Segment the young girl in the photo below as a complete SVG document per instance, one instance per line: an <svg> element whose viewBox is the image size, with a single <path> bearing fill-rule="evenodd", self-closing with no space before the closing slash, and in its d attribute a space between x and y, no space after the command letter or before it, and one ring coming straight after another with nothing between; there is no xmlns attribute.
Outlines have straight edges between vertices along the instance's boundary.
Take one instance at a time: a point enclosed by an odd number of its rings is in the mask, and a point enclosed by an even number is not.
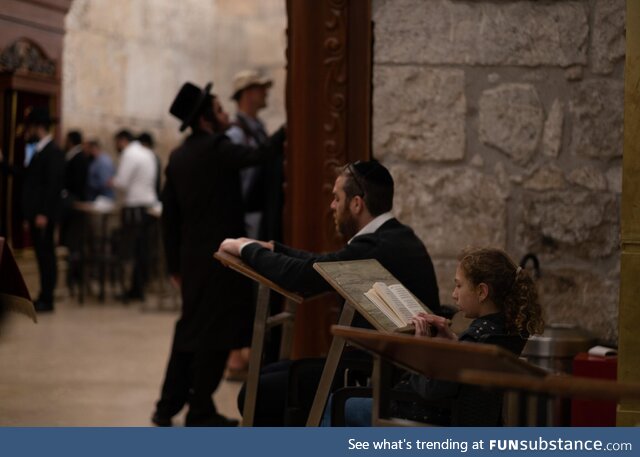
<svg viewBox="0 0 640 457"><path fill-rule="evenodd" d="M516 354L520 354L530 335L542 333L544 325L536 288L529 274L512 261L502 250L486 248L470 250L462 254L455 276L455 284L452 297L466 317L474 319L466 330L457 336L450 328L448 320L439 316L422 313L413 319L416 337L428 337L430 328L437 330L436 338L478 343L493 342ZM438 409L421 402L397 402L392 404L392 416L432 423L462 425L500 425L501 394L467 386L463 387L458 383L435 380L416 375L406 376L396 387L397 390L412 391L428 401L452 399L453 409ZM370 426L371 401L365 405L361 399L355 399L352 407L350 398L345 406L346 426ZM484 415L476 420L456 411L462 393L465 397L465 403L475 402ZM366 417L368 422L350 423L350 417ZM489 410L495 411L492 417Z"/></svg>
<svg viewBox="0 0 640 457"><path fill-rule="evenodd" d="M533 334L542 333L544 326L536 288L529 274L515 263L501 250L489 248L469 250L461 256L455 276L455 284L452 297L466 317L474 319L469 328L457 336L450 330L447 319L433 315L421 314L414 318L415 332L416 336L427 336L429 324L437 329L437 338L456 339L460 341L480 342L488 336L493 335L513 336L514 344L505 348L519 355L528 337Z"/></svg>

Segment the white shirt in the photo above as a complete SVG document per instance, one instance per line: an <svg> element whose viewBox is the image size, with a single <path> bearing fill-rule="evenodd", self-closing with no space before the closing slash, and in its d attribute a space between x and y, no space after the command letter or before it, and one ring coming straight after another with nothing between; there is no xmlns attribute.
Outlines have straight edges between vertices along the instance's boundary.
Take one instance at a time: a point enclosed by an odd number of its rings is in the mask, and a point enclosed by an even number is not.
<svg viewBox="0 0 640 457"><path fill-rule="evenodd" d="M350 239L347 244L350 244L353 240L355 238L362 235L369 234L376 232L383 224L394 217L391 212L386 212L379 215L372 220L367 224Z"/></svg>
<svg viewBox="0 0 640 457"><path fill-rule="evenodd" d="M124 206L132 207L135 206L153 206L157 201L157 197L155 187L157 170L155 157L152 151L142 145L137 141L132 141L123 151L114 181L114 186L124 192Z"/></svg>
<svg viewBox="0 0 640 457"><path fill-rule="evenodd" d="M48 144L48 143L52 141L53 137L50 133L37 142L35 149L36 153L41 152Z"/></svg>
<svg viewBox="0 0 640 457"><path fill-rule="evenodd" d="M66 161L70 161L72 159L79 153L82 151L82 144L79 144L74 146L66 152L65 159Z"/></svg>
<svg viewBox="0 0 640 457"><path fill-rule="evenodd" d="M54 137L50 134L44 137L36 143L26 144L25 147L25 151L24 166L28 167L30 163L34 156L43 150Z"/></svg>

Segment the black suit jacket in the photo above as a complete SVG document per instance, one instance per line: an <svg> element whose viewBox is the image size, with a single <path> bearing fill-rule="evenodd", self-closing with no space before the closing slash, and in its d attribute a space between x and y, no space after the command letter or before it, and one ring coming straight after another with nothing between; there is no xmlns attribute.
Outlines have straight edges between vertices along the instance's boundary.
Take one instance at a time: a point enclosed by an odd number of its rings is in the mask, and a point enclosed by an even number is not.
<svg viewBox="0 0 640 457"><path fill-rule="evenodd" d="M220 264L211 257L224 239L244 236L244 217L239 174L241 168L261 163L272 158L284 143L284 130L279 130L265 146L257 149L231 143L226 136L197 132L187 137L183 144L171 153L166 172L166 181L162 192L163 212L162 216L164 244L169 273L181 275L183 304L182 315L176 327L175 343L180 350L192 351L202 344L221 349L240 347L248 343L251 321L251 285L247 279Z"/></svg>
<svg viewBox="0 0 640 457"><path fill-rule="evenodd" d="M65 168L65 187L72 199L82 201L87 200L87 182L89 166L93 158L87 155L81 150L73 156L70 160L66 161Z"/></svg>
<svg viewBox="0 0 640 457"><path fill-rule="evenodd" d="M435 313L440 312L440 306L437 282L432 261L425 247L412 230L394 218L385 223L374 233L357 236L340 251L324 254L315 254L298 250L276 243L274 253L256 243L245 246L242 252L242 258L250 266L274 282L289 290L298 292L304 295L311 295L333 289L313 268L313 263L318 262L369 259L376 259L417 297Z"/></svg>
<svg viewBox="0 0 640 457"><path fill-rule="evenodd" d="M62 199L61 194L64 184L64 174L65 164L64 153L52 140L39 152L35 154L28 166L24 171L24 176L22 197L23 217L27 220L33 220L36 215L43 215L53 222L57 222L60 216Z"/></svg>

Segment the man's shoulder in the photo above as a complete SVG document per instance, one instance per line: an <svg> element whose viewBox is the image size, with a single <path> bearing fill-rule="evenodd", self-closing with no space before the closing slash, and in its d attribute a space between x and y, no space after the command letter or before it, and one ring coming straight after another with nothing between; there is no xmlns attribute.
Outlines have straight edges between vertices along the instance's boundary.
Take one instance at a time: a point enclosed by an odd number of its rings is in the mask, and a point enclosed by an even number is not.
<svg viewBox="0 0 640 457"><path fill-rule="evenodd" d="M399 238L417 239L415 233L411 227L403 224L394 217L382 224L375 232L358 236L359 237L354 238L353 242L358 241L366 241L374 239Z"/></svg>
<svg viewBox="0 0 640 457"><path fill-rule="evenodd" d="M43 152L56 155L57 156L64 156L64 151L58 146L56 142L52 140L53 141L51 141L45 145L41 152Z"/></svg>
<svg viewBox="0 0 640 457"><path fill-rule="evenodd" d="M395 218L386 222L373 233L365 234L354 238L349 245L349 251L365 253L369 256L384 258L389 258L403 256L409 253L413 256L422 251L426 252L424 244L410 227L401 223Z"/></svg>

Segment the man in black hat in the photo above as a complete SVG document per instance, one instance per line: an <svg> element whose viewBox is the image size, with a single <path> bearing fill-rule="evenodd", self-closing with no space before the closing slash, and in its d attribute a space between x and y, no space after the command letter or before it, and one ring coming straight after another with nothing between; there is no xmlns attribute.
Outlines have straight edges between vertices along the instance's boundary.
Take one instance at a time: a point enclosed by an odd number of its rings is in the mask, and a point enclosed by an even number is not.
<svg viewBox="0 0 640 457"><path fill-rule="evenodd" d="M28 223L40 273L40 294L34 305L38 312L51 312L54 308L54 293L57 277L57 266L54 241L54 232L60 217L62 201L61 193L64 185L65 156L63 152L55 143L49 130L53 122L46 107L35 107L25 117L25 143L35 143L34 154L25 166L22 196L23 216Z"/></svg>
<svg viewBox="0 0 640 457"><path fill-rule="evenodd" d="M235 256L241 256L244 262L269 279L286 289L306 295L312 295L333 289L312 267L315 262L376 259L415 295L435 313L439 313L440 307L437 282L432 262L424 245L410 228L400 223L391 213L394 193L394 182L388 170L376 160L351 164L342 169L334 184L332 207L336 229L348 242L344 248L334 253L318 254L297 250L276 242L262 242L245 238L224 240L219 249ZM285 362L277 368L267 367L261 376L258 400L256 407L255 424L277 426L283 423L289 376L289 364ZM322 364L315 364L308 370L309 374L297 387L298 392L307 392L306 398L300 402L309 406L318 384ZM239 400L241 410L243 405L242 391ZM355 323L363 324L361 316Z"/></svg>
<svg viewBox="0 0 640 457"><path fill-rule="evenodd" d="M216 97L211 94L211 82L203 90L187 82L181 89L171 106L170 113L182 121L180 131L191 128L191 133L178 148L171 153L161 198L163 205L163 234L169 273L174 283L180 287L182 298L182 313L176 325L173 344L160 399L152 420L158 426L170 426L172 417L189 403L186 426L232 426L238 423L218 414L211 397L222 377L229 351L247 345L251 329L251 286L245 278L225 268L211 256L225 238L244 236L243 208L240 187L239 169L268 160L281 149L284 138L284 129L279 130L262 147L254 148L233 144L223 133L229 126L228 117Z"/></svg>

